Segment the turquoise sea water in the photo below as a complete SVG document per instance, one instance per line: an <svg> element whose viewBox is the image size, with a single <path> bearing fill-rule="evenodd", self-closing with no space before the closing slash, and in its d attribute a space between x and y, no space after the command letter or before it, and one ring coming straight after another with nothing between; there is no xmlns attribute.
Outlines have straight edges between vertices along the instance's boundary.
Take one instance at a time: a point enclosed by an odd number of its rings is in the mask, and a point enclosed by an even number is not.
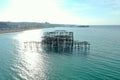
<svg viewBox="0 0 120 80"><path fill-rule="evenodd" d="M34 30L25 31L21 32L14 33L0 34L0 80L120 80L120 30L120 26L92 26L88 28L82 28L74 27L76 28L68 27L63 27L49 28ZM58 30L62 30L73 31L75 40L83 41L85 40L91 43L90 51L89 52L85 54L80 52L66 53L60 53L46 52L40 48L39 51L33 50L28 50L24 49L23 42L28 41L40 41L42 36L43 32L47 31L51 31Z"/></svg>

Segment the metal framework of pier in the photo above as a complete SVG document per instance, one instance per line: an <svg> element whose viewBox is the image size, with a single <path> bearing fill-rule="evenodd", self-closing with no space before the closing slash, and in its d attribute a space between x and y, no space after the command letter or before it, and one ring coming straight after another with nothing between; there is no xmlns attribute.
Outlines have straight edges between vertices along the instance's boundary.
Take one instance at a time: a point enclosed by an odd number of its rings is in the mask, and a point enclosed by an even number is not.
<svg viewBox="0 0 120 80"><path fill-rule="evenodd" d="M86 41L76 41L74 40L74 36L73 32L68 32L64 30L55 30L57 31L49 32L45 32L42 38L43 38L41 42L37 42L33 41L29 42L24 42L25 48L28 44L30 48L31 46L31 50L34 44L34 48L35 46L39 49L40 44L46 51L63 52L71 52L77 50L82 51L86 51L90 50L90 43Z"/></svg>

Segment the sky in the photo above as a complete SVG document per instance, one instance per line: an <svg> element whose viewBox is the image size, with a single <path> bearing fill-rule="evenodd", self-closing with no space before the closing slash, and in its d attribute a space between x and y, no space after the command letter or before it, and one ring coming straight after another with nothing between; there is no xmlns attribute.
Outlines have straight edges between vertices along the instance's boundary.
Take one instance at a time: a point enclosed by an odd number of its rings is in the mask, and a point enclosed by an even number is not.
<svg viewBox="0 0 120 80"><path fill-rule="evenodd" d="M95 25L120 25L120 0L0 0L0 21L5 21L22 22L42 22L57 23L66 24L70 24Z"/></svg>

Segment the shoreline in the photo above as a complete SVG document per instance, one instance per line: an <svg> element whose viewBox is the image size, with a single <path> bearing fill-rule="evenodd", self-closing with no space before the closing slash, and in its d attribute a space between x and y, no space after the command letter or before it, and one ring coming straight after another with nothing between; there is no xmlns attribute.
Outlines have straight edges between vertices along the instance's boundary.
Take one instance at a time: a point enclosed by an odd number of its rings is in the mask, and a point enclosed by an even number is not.
<svg viewBox="0 0 120 80"><path fill-rule="evenodd" d="M21 29L17 29L15 30L0 30L0 34L10 33L19 32L26 31L28 29L25 30Z"/></svg>
<svg viewBox="0 0 120 80"><path fill-rule="evenodd" d="M42 28L37 28L25 29L16 29L4 30L0 30L0 34L12 33L25 31L30 30L40 29L47 28L55 28L53 27L40 27Z"/></svg>

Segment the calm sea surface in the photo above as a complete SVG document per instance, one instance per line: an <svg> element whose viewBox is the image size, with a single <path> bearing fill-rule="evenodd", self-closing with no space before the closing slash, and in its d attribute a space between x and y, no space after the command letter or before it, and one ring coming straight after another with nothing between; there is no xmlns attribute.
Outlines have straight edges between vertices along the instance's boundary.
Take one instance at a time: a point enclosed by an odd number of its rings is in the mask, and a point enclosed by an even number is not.
<svg viewBox="0 0 120 80"><path fill-rule="evenodd" d="M92 26L88 28L82 28L74 27L76 28L68 27L64 27L48 28L36 30L31 30L22 32L12 33L0 34L0 80L120 80L120 26ZM55 30L62 30L73 31L74 33L74 39L76 40L83 41L87 41L91 43L90 51L86 53L79 52L65 53L58 53L47 51L49 52L44 51L40 46L39 51L33 50L25 49L24 46L24 42L27 41L40 41L42 40L43 32L49 31L53 31Z"/></svg>

